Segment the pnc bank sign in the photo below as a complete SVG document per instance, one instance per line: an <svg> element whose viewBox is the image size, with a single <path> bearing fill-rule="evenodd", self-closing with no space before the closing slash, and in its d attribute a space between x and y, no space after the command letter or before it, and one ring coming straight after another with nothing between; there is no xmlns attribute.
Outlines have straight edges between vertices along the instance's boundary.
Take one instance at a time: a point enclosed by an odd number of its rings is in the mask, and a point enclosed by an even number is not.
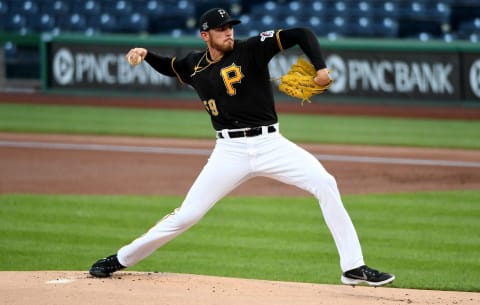
<svg viewBox="0 0 480 305"><path fill-rule="evenodd" d="M386 59L379 60L363 59L345 59L337 55L332 55L327 58L327 66L334 71L335 81L331 88L332 91L337 92L371 91L389 93L413 93L418 92L424 94L440 94L451 95L455 93L455 89L453 85L453 64L449 63L430 61L407 61L395 59L390 60Z"/></svg>
<svg viewBox="0 0 480 305"><path fill-rule="evenodd" d="M68 87L87 88L91 87L98 88L108 88L113 89L119 86L129 85L160 86L171 86L175 80L160 74L153 70L149 65L145 64L135 67L130 66L126 60L123 53L114 52L107 50L83 50L80 48L73 48L61 47L53 52L50 66L51 72L51 84L58 87Z"/></svg>
<svg viewBox="0 0 480 305"><path fill-rule="evenodd" d="M480 102L480 52L445 51L445 52L378 50L335 50L325 49L323 53L328 68L332 70L333 84L324 96L376 98L387 101L396 99L407 102L424 101L448 101L456 102L464 100ZM45 89L95 90L119 92L133 91L137 94L143 92L191 92L191 88L179 84L176 79L162 75L145 63L132 68L124 57L130 46L128 42L123 45L114 45L99 41L88 43L82 43L58 40L47 42ZM293 48L275 55L269 63L271 79L278 79L287 72L301 54L299 49ZM185 48L161 46L162 53L180 58L190 50Z"/></svg>

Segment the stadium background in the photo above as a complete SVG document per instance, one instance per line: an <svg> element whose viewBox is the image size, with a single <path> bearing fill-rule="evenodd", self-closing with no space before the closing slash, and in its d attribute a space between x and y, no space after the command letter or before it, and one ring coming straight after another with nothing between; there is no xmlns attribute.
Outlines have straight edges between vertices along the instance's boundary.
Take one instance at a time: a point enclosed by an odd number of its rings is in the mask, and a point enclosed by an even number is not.
<svg viewBox="0 0 480 305"><path fill-rule="evenodd" d="M8 88L15 90L24 85L28 88L40 89L38 81L42 76L41 71L46 59L41 57L41 47L42 41L75 35L82 37L102 37L106 35L134 35L128 37L128 42L141 36L151 40L162 36L168 41L181 41L198 35L196 20L204 10L213 6L225 7L231 11L233 16L242 20L242 24L236 28L236 35L241 37L254 34L272 28L286 28L294 26L308 26L323 40L335 50L342 42L351 39L373 39L381 45L395 44L394 40L420 42L428 46L436 41L435 49L457 49L451 45L459 42L478 58L479 49L469 50L469 43L473 48L478 42L480 31L480 2L473 0L432 0L398 1L377 0L359 1L306 0L298 1L208 1L110 0L100 1L96 0L78 1L54 0L0 0L0 53L0 84L5 92ZM358 44L369 45L372 41L365 41Z"/></svg>
<svg viewBox="0 0 480 305"><path fill-rule="evenodd" d="M236 17L242 20L243 26L237 31L237 35L251 35L260 28L273 25L281 28L295 26L311 26L318 36L341 37L349 37L354 36L402 38L411 37L422 39L434 38L449 41L453 39L468 39L474 42L478 41L479 27L478 20L480 5L476 0L420 0L406 1L384 0L340 1L324 0L270 1L231 0L227 1L160 0L95 0L79 1L57 0L1 0L0 5L1 29L8 32L17 32L23 35L31 33L50 33L54 35L64 32L80 32L86 35L95 35L101 33L133 33L168 34L175 37L186 34L193 35L198 29L196 21L201 13L211 7L225 7Z"/></svg>

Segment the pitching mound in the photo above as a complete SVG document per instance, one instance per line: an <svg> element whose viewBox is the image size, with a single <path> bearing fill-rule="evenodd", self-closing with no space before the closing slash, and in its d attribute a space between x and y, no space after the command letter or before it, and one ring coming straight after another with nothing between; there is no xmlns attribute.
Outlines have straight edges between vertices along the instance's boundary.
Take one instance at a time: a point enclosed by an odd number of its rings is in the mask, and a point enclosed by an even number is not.
<svg viewBox="0 0 480 305"><path fill-rule="evenodd" d="M195 275L163 273L120 272L111 278L103 279L92 278L85 272L41 271L39 272L0 272L0 295L3 304L14 305L26 304L45 305L61 304L66 305L80 305L96 304L109 305L169 304L174 305L191 304L200 305L204 304L213 305L254 305L258 304L293 305L298 304L307 305L311 304L340 305L370 305L374 304L391 305L407 304L436 305L464 304L469 305L480 304L480 293L474 293L401 289L384 287L380 288L344 286L242 279Z"/></svg>

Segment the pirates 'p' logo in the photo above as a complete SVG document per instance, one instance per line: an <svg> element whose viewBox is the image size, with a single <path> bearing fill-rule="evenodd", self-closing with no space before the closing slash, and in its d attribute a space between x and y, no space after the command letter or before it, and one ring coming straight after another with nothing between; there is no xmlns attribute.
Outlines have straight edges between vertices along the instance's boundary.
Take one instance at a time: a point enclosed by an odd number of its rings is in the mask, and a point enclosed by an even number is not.
<svg viewBox="0 0 480 305"><path fill-rule="evenodd" d="M224 18L226 13L226 11L222 9L218 9L218 12L222 18Z"/></svg>
<svg viewBox="0 0 480 305"><path fill-rule="evenodd" d="M236 89L232 86L237 83L241 83L241 81L244 76L241 71L241 66L237 66L234 62L230 66L223 68L220 70L220 74L224 82L227 92L230 96L234 96L236 93Z"/></svg>

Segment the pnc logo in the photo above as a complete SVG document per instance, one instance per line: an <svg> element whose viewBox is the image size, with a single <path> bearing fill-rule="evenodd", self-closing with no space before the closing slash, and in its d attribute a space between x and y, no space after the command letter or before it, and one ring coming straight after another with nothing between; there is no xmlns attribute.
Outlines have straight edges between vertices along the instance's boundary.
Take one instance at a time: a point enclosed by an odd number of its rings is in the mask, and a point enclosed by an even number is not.
<svg viewBox="0 0 480 305"><path fill-rule="evenodd" d="M472 91L476 97L480 97L480 60L476 60L476 61L472 63L469 73L469 78L470 86Z"/></svg>

